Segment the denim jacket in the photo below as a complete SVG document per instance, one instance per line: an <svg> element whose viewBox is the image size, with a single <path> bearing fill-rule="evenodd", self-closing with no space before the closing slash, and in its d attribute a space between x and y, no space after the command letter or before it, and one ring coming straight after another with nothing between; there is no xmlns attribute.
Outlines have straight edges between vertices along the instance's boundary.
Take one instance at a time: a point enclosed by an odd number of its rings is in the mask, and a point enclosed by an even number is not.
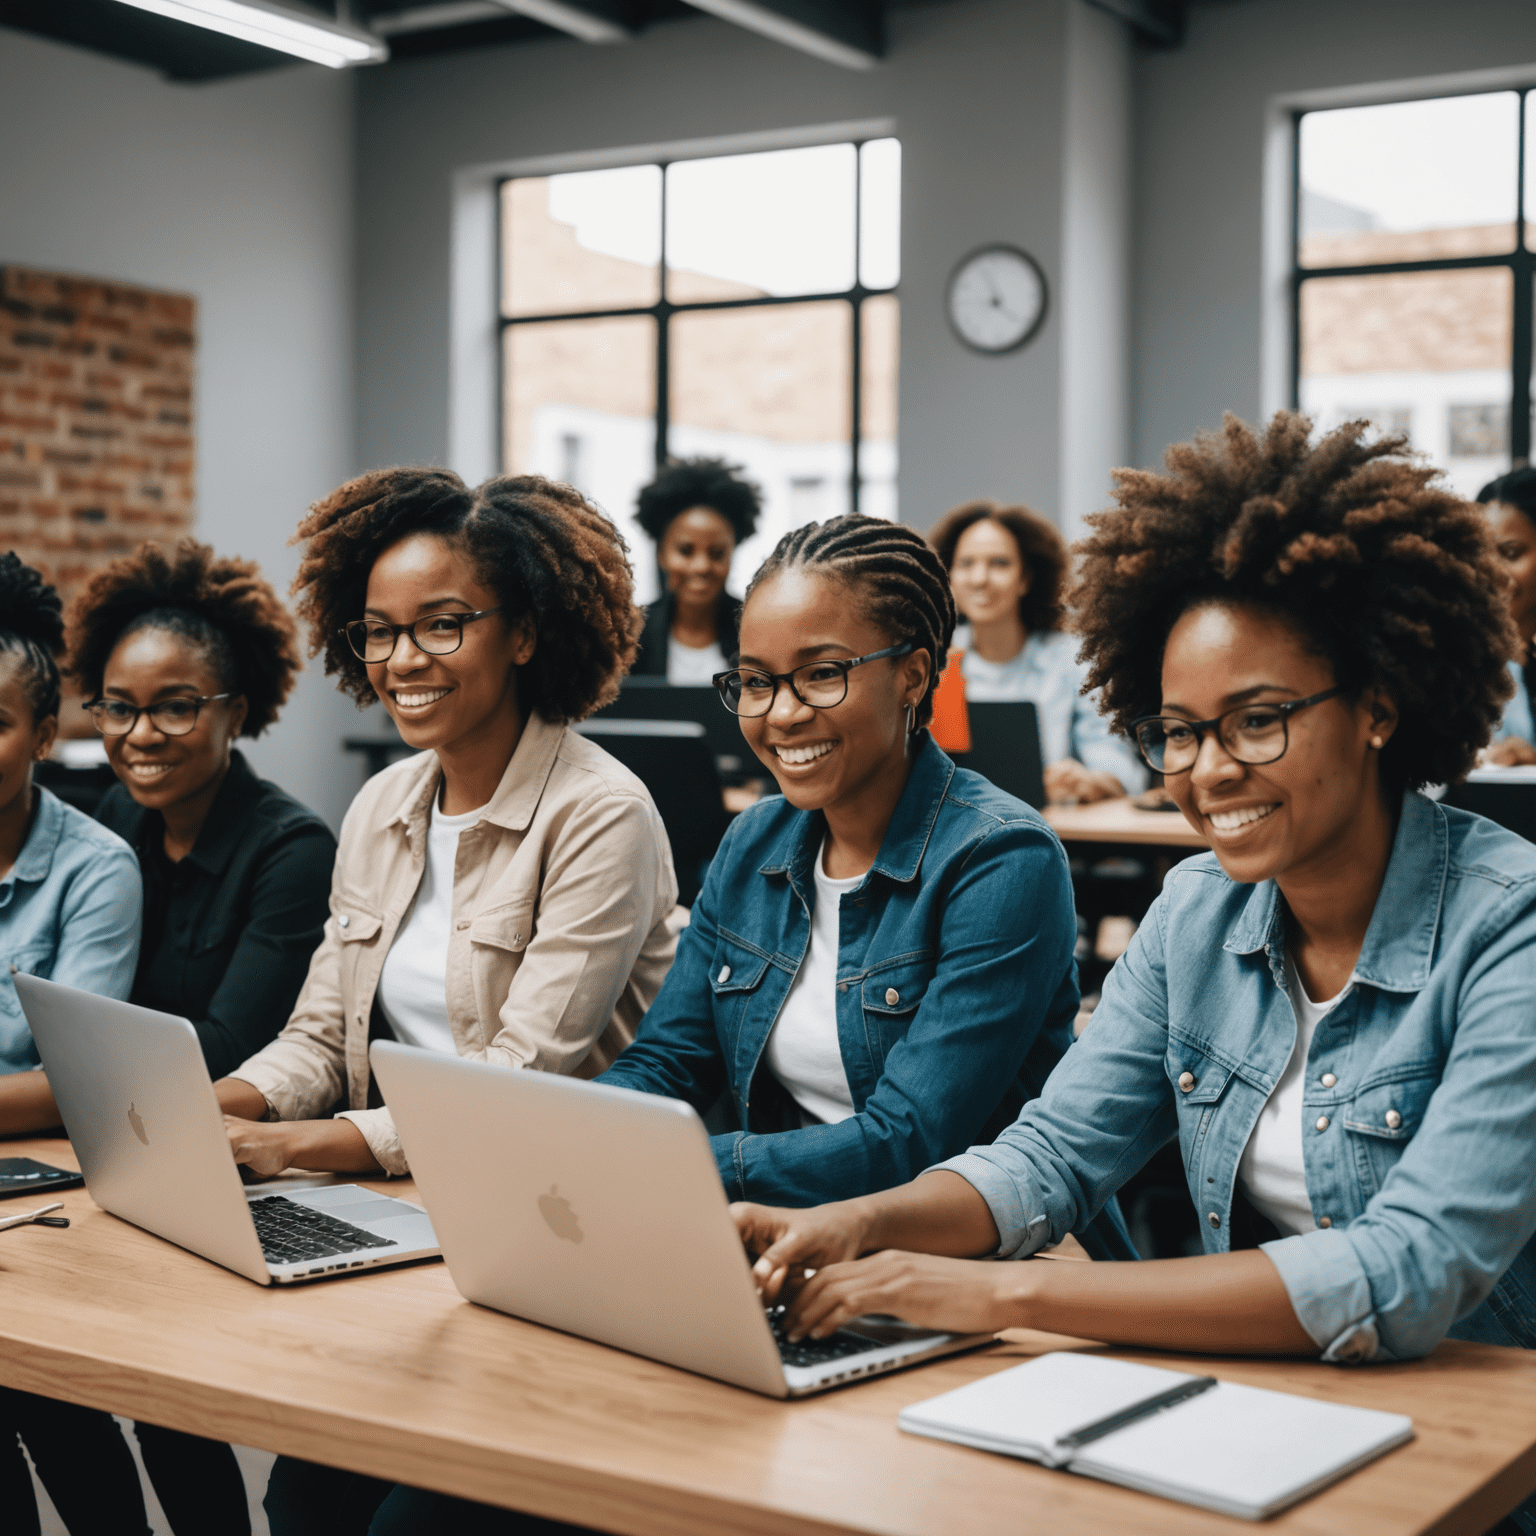
<svg viewBox="0 0 1536 1536"><path fill-rule="evenodd" d="M142 900L139 870L134 854L123 840L36 784L36 802L30 827L13 869L0 883L0 1074L33 1069L39 1060L10 975L11 968L109 997L126 1000L132 985L139 946Z"/></svg>
<svg viewBox="0 0 1536 1536"><path fill-rule="evenodd" d="M1445 1335L1536 1348L1536 847L1486 820L1410 793L1405 796L1389 864L1347 995L1316 1029L1305 1071L1303 1169L1318 1230L1264 1243L1304 1327L1330 1362L1422 1357ZM1297 1041L1294 1010L1284 987L1284 907L1273 881L1245 887L1229 880L1211 854L1178 865L1107 983L1091 1024L1038 1100L1000 1139L947 1162L985 1197L1001 1233L1001 1254L1023 1257L1082 1223L1165 1141L1177 1133L1207 1252L1228 1250L1239 1159Z"/></svg>
<svg viewBox="0 0 1536 1536"><path fill-rule="evenodd" d="M890 1187L911 1179L927 1164L1004 1129L1067 1052L1078 1001L1073 900L1066 860L1057 838L1033 810L952 762L925 733L875 863L859 886L841 896L836 1001L838 1037L855 1113L839 1123L802 1127L796 1105L762 1060L768 1038L807 949L815 892L813 866L825 834L825 818L771 796L737 818L720 846L662 991L643 1019L635 1042L599 1080L685 1100L703 1112L727 1089L741 1129L712 1137L720 1173L730 1197L804 1206ZM1078 1233L1095 1257L1134 1255L1113 1204L1092 1230Z"/></svg>

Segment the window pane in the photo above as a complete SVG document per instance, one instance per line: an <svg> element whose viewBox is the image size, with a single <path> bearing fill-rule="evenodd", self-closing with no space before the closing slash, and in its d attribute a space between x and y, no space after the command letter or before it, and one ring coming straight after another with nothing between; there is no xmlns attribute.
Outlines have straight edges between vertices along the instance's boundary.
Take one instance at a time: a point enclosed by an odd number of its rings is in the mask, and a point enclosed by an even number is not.
<svg viewBox="0 0 1536 1536"><path fill-rule="evenodd" d="M1517 180L1518 98L1513 91L1306 113L1300 129L1300 253L1303 266L1345 265L1504 252L1513 248Z"/></svg>
<svg viewBox="0 0 1536 1536"><path fill-rule="evenodd" d="M764 513L755 536L737 549L731 587L738 592L785 531L848 511L850 463L851 353L851 306L842 301L674 315L670 332L670 454L720 456L742 466L764 491Z"/></svg>
<svg viewBox="0 0 1536 1536"><path fill-rule="evenodd" d="M860 194L860 281L868 288L896 287L900 273L900 143L892 138L868 142L861 147Z"/></svg>
<svg viewBox="0 0 1536 1536"><path fill-rule="evenodd" d="M899 301L893 294L867 299L862 306L861 354L862 372L860 470L861 485L859 510L867 515L897 519L897 389L899 373Z"/></svg>
<svg viewBox="0 0 1536 1536"><path fill-rule="evenodd" d="M1525 242L1528 249L1536 247L1536 91L1525 93L1525 177L1523 201L1526 231Z"/></svg>
<svg viewBox="0 0 1536 1536"><path fill-rule="evenodd" d="M668 297L674 303L743 297L841 291L854 285L855 151L850 143L802 149L678 162L667 169L667 232Z"/></svg>
<svg viewBox="0 0 1536 1536"><path fill-rule="evenodd" d="M1345 420L1367 418L1381 431L1408 431L1413 444L1447 472L1457 491L1467 496L1508 466L1508 413L1512 335L1512 275L1504 268L1308 280L1301 288L1301 405L1325 431Z"/></svg>
<svg viewBox="0 0 1536 1536"><path fill-rule="evenodd" d="M504 330L505 468L510 473L537 473L575 485L617 521L634 552L650 548L633 519L636 492L654 473L655 429L655 322L647 317L511 325ZM649 601L657 586L653 560L636 558L637 601Z"/></svg>
<svg viewBox="0 0 1536 1536"><path fill-rule="evenodd" d="M653 164L540 178L520 178L503 184L503 309L508 316L647 306L657 302L660 290L661 216L661 169Z"/></svg>

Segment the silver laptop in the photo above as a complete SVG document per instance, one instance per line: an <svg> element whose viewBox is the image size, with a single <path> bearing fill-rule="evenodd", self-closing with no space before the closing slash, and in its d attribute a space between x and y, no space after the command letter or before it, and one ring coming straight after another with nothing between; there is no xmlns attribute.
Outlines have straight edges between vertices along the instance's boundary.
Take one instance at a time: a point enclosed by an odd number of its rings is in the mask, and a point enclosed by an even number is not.
<svg viewBox="0 0 1536 1536"><path fill-rule="evenodd" d="M346 1183L294 1188L288 1178L250 1187L242 1183L195 1031L188 1021L16 972L13 980L89 1192L101 1208L262 1285L309 1281L439 1254L430 1218L420 1207Z"/></svg>
<svg viewBox="0 0 1536 1536"><path fill-rule="evenodd" d="M371 1058L456 1286L472 1302L780 1398L801 1396L992 1341L992 1336L932 1332L886 1318L864 1319L826 1340L784 1344L760 1296L728 1207L705 1128L690 1107L678 1101L541 1072L509 1070L387 1042L374 1042Z"/></svg>

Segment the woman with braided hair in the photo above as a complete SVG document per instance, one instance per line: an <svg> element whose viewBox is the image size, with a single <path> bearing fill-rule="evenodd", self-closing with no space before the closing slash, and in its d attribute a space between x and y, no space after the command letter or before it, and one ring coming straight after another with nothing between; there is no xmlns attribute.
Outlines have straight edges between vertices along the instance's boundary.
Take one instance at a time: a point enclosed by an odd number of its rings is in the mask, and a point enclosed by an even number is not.
<svg viewBox="0 0 1536 1536"><path fill-rule="evenodd" d="M1357 422L1312 444L1306 419L1280 412L1262 435L1230 417L1222 434L1170 449L1167 473L1121 472L1117 510L1095 517L1075 598L1093 685L1213 851L1178 865L1108 981L1090 1025L1039 1097L991 1147L976 1147L902 1188L804 1212L743 1206L736 1215L770 1296L792 1277L791 1334L820 1336L856 1313L890 1313L929 1326L984 1331L1021 1325L1150 1348L1307 1355L1343 1362L1421 1357L1444 1336L1536 1347L1536 1189L1529 1176L1536 1121L1536 849L1498 826L1417 793L1465 774L1501 716L1513 643L1498 558L1478 510L1447 491L1398 438L1371 441ZM1025 1258L1087 1220L1156 1149L1178 1134L1206 1254L1125 1266L974 1263L984 1255Z"/></svg>
<svg viewBox="0 0 1536 1536"><path fill-rule="evenodd" d="M1036 812L945 757L928 733L935 681L955 627L955 607L940 559L914 529L855 514L800 528L783 539L750 583L741 622L739 666L715 679L747 742L783 790L736 818L713 862L673 968L636 1039L602 1081L686 1100L702 1112L723 1099L734 1127L712 1138L720 1174L730 1197L804 1204L885 1189L975 1142L989 1141L1036 1095L1069 1046L1078 1002L1073 895L1063 848ZM1084 1244L1101 1257L1131 1254L1114 1206L1077 1226Z"/></svg>

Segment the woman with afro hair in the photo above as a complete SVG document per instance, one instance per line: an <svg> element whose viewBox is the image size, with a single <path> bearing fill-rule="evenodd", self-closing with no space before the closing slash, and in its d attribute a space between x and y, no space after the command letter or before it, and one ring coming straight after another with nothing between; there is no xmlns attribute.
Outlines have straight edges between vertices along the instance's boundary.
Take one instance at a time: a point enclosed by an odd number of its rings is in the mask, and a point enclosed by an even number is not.
<svg viewBox="0 0 1536 1536"><path fill-rule="evenodd" d="M1518 766L1536 764L1536 641L1536 469L1520 467L1486 484L1478 494L1499 556L1509 576L1509 607L1519 646L1509 665L1514 691L1490 745L1481 756L1481 763L1491 766Z"/></svg>
<svg viewBox="0 0 1536 1536"><path fill-rule="evenodd" d="M792 1299L790 1334L820 1336L858 1313L891 1313L927 1326L987 1332L1016 1325L1158 1349L1308 1355L1342 1363L1422 1357L1444 1336L1536 1347L1536 1190L1529 1173L1536 1118L1536 848L1498 826L1418 793L1464 776L1501 716L1514 640L1498 558L1478 510L1446 490L1397 437L1372 442L1355 422L1312 444L1306 419L1280 412L1262 434L1229 417L1222 434L1169 449L1167 473L1121 471L1117 510L1095 516L1075 599L1092 685L1213 851L1177 866L1108 981L1088 1029L1010 1130L897 1189L807 1211L737 1208L767 1294L814 1268ZM976 1263L983 1256L1026 1258L1081 1225L1170 1137L1178 1136L1206 1250L1202 1257L1092 1266Z"/></svg>
<svg viewBox="0 0 1536 1536"><path fill-rule="evenodd" d="M761 508L761 492L722 459L694 458L668 463L639 494L637 521L655 542L663 594L647 608L632 675L663 677L674 685L709 685L714 675L726 669L735 658L741 602L725 590L736 548L754 533Z"/></svg>
<svg viewBox="0 0 1536 1536"><path fill-rule="evenodd" d="M321 819L279 787L258 777L233 743L258 736L276 720L301 664L293 620L256 566L186 538L170 551L149 543L93 577L70 613L71 665L118 781L97 808L97 818L136 850L143 884L144 935L130 1001L193 1022L210 1075L219 1078L275 1037L288 1017L323 929L335 839ZM214 1529L236 1535L249 1530L247 1493L233 1452L223 1444L145 1423L135 1427L150 1478L176 1536Z"/></svg>

